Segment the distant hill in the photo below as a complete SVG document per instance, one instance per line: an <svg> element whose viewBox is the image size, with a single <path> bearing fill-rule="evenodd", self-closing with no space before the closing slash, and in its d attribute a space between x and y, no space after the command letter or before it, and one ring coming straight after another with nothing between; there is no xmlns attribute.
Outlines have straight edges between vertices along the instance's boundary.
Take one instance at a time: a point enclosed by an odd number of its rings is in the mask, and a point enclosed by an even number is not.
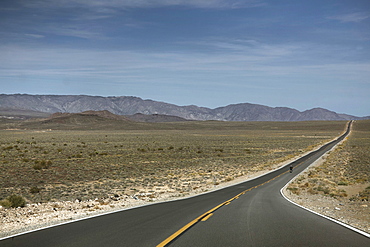
<svg viewBox="0 0 370 247"><path fill-rule="evenodd" d="M140 98L128 96L114 97L109 97L78 95L39 95L17 94L8 95L6 94L0 94L0 108L5 109L15 109L46 113L52 114L57 112L66 113L76 113L90 111L101 111L106 110L117 115L126 115L128 119L145 122L156 121L161 118L164 119L163 115L172 116L190 120L209 120L232 121L291 121L326 120L349 120L370 119L370 117L362 118L344 114L340 114L321 108L316 108L301 112L295 109L284 107L271 107L248 103L234 104L213 109L193 105L189 106L179 106L172 104L150 100L144 100ZM143 115L154 115L155 116L145 116ZM138 113L143 114L134 116ZM173 117L172 120L177 120Z"/></svg>
<svg viewBox="0 0 370 247"><path fill-rule="evenodd" d="M140 113L137 113L133 115L127 115L126 117L131 120L138 122L153 122L151 123L160 122L175 122L190 121L188 120L180 117L174 116L164 115L158 114L154 114L148 115Z"/></svg>
<svg viewBox="0 0 370 247"><path fill-rule="evenodd" d="M107 119L116 120L127 121L131 121L130 119L123 116L116 115L106 110L102 110L104 111L86 111L79 113L64 113L58 112L53 114L49 116L48 120L54 120L70 118L76 116L83 116L81 117L90 116L94 116Z"/></svg>
<svg viewBox="0 0 370 247"><path fill-rule="evenodd" d="M0 118L15 119L20 119L39 118L45 118L49 116L50 114L51 113L40 112L36 111L19 109L5 108L0 108Z"/></svg>
<svg viewBox="0 0 370 247"><path fill-rule="evenodd" d="M81 130L86 130L90 129L94 130L105 129L125 129L136 128L136 123L126 117L113 114L108 111L104 110L105 111L87 111L79 113L55 113L51 115L47 118L37 119L30 119L25 121L17 122L12 125L16 128L25 129L58 129Z"/></svg>
<svg viewBox="0 0 370 247"><path fill-rule="evenodd" d="M126 116L116 115L106 110L102 111L87 111L79 113L55 113L46 118L35 118L23 120L9 119L14 121L0 121L0 129L16 129L63 130L141 130L156 129L154 130L167 129L165 130L180 128L192 128L192 126L179 124L173 125L176 122L186 122L190 121L175 116L157 115L149 115L137 114L130 116Z"/></svg>

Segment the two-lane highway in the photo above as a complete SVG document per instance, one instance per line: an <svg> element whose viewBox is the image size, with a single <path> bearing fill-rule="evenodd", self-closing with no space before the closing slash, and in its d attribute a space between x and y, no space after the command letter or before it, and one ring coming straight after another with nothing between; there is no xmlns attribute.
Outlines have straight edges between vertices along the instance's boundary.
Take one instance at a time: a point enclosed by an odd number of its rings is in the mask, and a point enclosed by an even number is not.
<svg viewBox="0 0 370 247"><path fill-rule="evenodd" d="M290 180L315 160L329 150L349 133L349 126L347 131L342 137L303 157L294 162L294 172L289 174L289 165L258 178L213 192L186 199L156 204L118 212L29 233L0 241L0 246L131 246L296 246L370 246L369 238L324 218L311 213L286 201L280 194L280 189Z"/></svg>

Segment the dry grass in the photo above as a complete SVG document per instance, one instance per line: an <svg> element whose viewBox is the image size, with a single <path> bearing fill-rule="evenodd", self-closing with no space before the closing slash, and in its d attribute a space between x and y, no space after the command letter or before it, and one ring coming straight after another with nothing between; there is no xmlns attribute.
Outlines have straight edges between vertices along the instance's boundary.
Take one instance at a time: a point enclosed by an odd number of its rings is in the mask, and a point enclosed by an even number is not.
<svg viewBox="0 0 370 247"><path fill-rule="evenodd" d="M288 189L297 194L298 194L304 191L314 194L321 194L337 198L340 197L347 198L353 201L369 201L370 197L370 186L366 186L370 184L370 120L364 121L356 121L353 126L352 134L347 139L347 140L331 153L323 164L319 166L311 168L306 175L302 175L291 184ZM357 184L364 184L365 189L357 192L358 193L350 193L354 187L362 188Z"/></svg>
<svg viewBox="0 0 370 247"><path fill-rule="evenodd" d="M30 202L40 202L66 200L84 200L134 194L149 191L151 196L156 193L173 192L186 193L198 188L203 184L217 184L230 181L240 176L268 168L274 163L283 161L325 142L340 134L345 129L345 122L253 122L249 123L208 121L210 122L195 122L141 125L135 129L110 131L103 130L43 131L0 131L0 200L14 194L23 196ZM359 150L358 156L351 156L352 164L359 164L362 159L360 152L362 144L356 142L349 145L349 150ZM357 165L355 169L347 169L354 179L364 179Z"/></svg>

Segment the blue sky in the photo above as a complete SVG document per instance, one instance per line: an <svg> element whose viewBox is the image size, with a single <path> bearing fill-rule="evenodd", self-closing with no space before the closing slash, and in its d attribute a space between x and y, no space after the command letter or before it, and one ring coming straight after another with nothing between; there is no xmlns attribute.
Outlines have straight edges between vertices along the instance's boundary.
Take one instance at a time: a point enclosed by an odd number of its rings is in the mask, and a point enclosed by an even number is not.
<svg viewBox="0 0 370 247"><path fill-rule="evenodd" d="M213 108L230 104L248 102L276 107L283 106L294 108L301 111L320 106L337 112L361 116L370 116L370 0L312 0L308 1L290 0L67 0L0 0L0 93L59 94L78 94L108 96L134 96L181 105L195 105Z"/></svg>

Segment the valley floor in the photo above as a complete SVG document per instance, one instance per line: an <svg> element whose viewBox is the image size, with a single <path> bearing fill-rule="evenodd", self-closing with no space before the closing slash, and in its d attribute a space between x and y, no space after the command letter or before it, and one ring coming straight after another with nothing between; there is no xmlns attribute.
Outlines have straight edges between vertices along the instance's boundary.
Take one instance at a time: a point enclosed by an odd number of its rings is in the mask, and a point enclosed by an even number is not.
<svg viewBox="0 0 370 247"><path fill-rule="evenodd" d="M222 183L218 185L204 184L198 188L192 191L184 193L172 192L141 193L129 195L84 201L65 201L30 204L23 208L7 209L0 206L0 234L0 238L5 237L54 225L66 223L115 211L123 210L149 204L179 199L218 189L245 181L261 175L286 164L292 160L275 165L267 170L262 170L246 176L242 176L231 181ZM289 191L285 191L285 195L293 201L310 209L333 218L369 233L370 229L369 224L370 220L369 207L369 202L357 202L349 203L348 200L339 200L320 195L301 194L299 195L294 194Z"/></svg>

